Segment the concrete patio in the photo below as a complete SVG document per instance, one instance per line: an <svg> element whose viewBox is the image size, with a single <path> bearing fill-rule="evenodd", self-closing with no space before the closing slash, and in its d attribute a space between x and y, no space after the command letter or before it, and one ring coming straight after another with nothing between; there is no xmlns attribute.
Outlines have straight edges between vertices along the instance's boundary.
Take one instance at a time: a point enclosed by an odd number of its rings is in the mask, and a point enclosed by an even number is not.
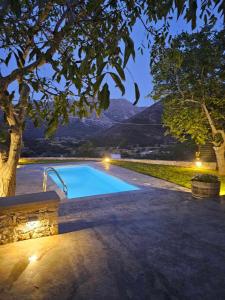
<svg viewBox="0 0 225 300"><path fill-rule="evenodd" d="M143 187L140 191L115 194L109 197L105 196L99 196L94 198L62 201L60 208L60 235L31 240L0 246L0 299L39 299L44 300L51 299L89 299L93 300L110 299L205 299L225 299L225 205L222 200L194 200L189 192L166 182L119 168L114 166L109 172ZM34 172L41 172L40 166L29 166L19 170L18 183L26 175L28 186L33 180L33 188L39 175L35 177ZM27 259L32 255L36 255L38 259L32 263Z"/></svg>

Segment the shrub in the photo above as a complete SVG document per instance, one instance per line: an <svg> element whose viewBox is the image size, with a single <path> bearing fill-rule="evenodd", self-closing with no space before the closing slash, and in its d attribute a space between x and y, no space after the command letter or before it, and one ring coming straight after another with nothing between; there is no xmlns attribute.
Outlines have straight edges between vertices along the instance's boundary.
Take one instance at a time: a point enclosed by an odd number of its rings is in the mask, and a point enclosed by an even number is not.
<svg viewBox="0 0 225 300"><path fill-rule="evenodd" d="M195 176L190 180L195 181L197 181L209 183L214 183L219 182L219 178L215 175L209 174L200 174Z"/></svg>

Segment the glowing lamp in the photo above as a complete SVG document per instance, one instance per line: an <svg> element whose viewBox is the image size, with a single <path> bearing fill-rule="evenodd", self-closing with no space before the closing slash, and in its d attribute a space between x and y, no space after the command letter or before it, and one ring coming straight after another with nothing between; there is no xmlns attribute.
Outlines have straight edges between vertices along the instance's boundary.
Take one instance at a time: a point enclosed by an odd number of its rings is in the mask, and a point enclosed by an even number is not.
<svg viewBox="0 0 225 300"><path fill-rule="evenodd" d="M36 262L38 258L37 255L31 255L28 259L30 263Z"/></svg>
<svg viewBox="0 0 225 300"><path fill-rule="evenodd" d="M110 158L109 157L105 157L103 161L106 163L109 163L110 162Z"/></svg>
<svg viewBox="0 0 225 300"><path fill-rule="evenodd" d="M39 227L40 223L40 221L39 221L37 216L33 216L28 218L28 222L26 224L27 227L31 230L36 228Z"/></svg>
<svg viewBox="0 0 225 300"><path fill-rule="evenodd" d="M195 162L196 167L198 167L198 168L202 167L202 161L198 160Z"/></svg>

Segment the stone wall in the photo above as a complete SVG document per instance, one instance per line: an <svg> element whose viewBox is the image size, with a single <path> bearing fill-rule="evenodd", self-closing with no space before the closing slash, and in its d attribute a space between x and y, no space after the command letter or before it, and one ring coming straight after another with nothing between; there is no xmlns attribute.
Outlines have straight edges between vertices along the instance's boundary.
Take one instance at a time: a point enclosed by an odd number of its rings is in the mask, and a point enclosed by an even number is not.
<svg viewBox="0 0 225 300"><path fill-rule="evenodd" d="M154 164L167 165L183 167L191 167L195 168L195 162L193 161L175 161L161 160L141 159L134 159L123 158L117 160L125 161L138 162L150 164ZM20 162L25 164L30 162L31 161L39 159L44 160L60 160L65 161L65 162L70 160L85 161L102 161L102 158L97 158L77 157L32 157L29 158L21 158ZM216 162L207 162L203 160L201 169L216 170L217 165Z"/></svg>
<svg viewBox="0 0 225 300"><path fill-rule="evenodd" d="M50 192L30 194L22 195L11 197L0 198L0 244L2 244L46 236L53 235L58 233L58 211L59 203L60 199L56 192L50 190Z"/></svg>
<svg viewBox="0 0 225 300"><path fill-rule="evenodd" d="M137 162L149 164L153 164L166 165L182 167L187 167L196 168L195 162L193 161L189 162L185 161L175 161L159 160L141 159L120 159L123 161ZM214 162L204 162L203 160L202 164L201 169L212 170L216 170L216 163Z"/></svg>

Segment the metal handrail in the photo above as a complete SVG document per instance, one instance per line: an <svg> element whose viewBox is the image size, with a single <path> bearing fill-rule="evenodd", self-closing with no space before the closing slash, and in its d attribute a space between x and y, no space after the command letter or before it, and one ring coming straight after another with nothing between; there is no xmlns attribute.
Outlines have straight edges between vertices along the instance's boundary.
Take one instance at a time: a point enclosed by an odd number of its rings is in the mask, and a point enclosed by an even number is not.
<svg viewBox="0 0 225 300"><path fill-rule="evenodd" d="M68 189L67 186L64 182L60 175L59 174L56 170L56 169L52 167L48 167L44 170L43 177L43 191L46 192L47 188L47 181L48 173L50 172L54 172L62 184L63 186L63 191L66 195L67 197L68 193Z"/></svg>

